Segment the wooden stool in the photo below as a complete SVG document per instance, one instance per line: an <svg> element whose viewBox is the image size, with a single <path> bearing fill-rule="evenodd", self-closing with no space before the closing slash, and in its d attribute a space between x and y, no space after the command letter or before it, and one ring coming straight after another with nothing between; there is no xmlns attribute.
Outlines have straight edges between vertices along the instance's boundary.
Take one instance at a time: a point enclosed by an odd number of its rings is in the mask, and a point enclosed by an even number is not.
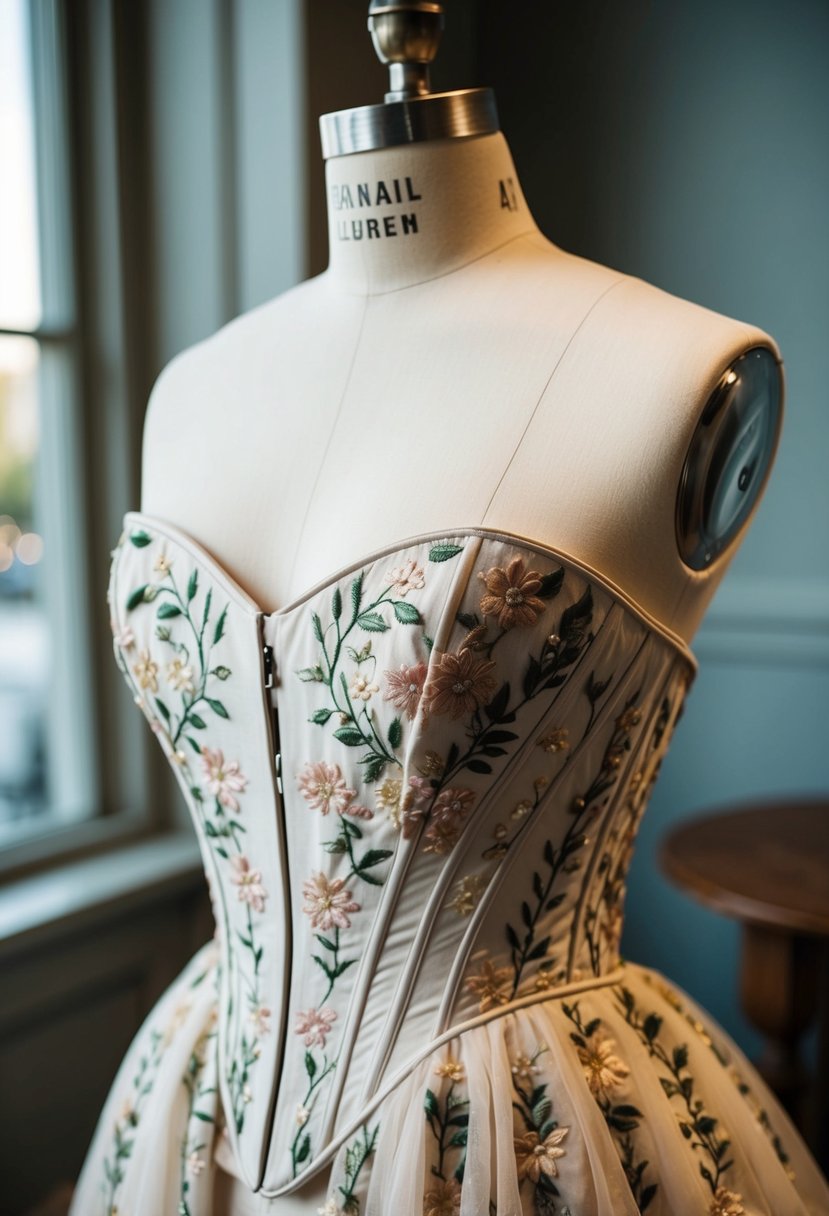
<svg viewBox="0 0 829 1216"><path fill-rule="evenodd" d="M803 1133L824 1168L829 1157L829 866L829 801L780 801L726 808L679 826L667 835L659 853L663 871L679 886L706 905L742 923L740 998L746 1017L765 1037L765 1050L756 1065ZM810 1078L800 1059L800 1044L804 1033L818 1017L817 1074Z"/></svg>

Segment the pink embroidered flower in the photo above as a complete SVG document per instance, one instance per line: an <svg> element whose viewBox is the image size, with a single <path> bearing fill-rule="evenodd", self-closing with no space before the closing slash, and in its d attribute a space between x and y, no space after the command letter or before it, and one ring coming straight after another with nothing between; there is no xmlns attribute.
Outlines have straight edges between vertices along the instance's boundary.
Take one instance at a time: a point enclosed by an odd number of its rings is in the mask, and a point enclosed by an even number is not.
<svg viewBox="0 0 829 1216"><path fill-rule="evenodd" d="M495 566L485 574L479 574L479 578L486 584L486 591L480 602L481 613L485 616L495 616L501 629L532 625L544 608L544 603L535 593L541 588L542 580L538 571L525 570L524 560L516 556L505 569Z"/></svg>
<svg viewBox="0 0 829 1216"><path fill-rule="evenodd" d="M341 928L350 928L349 914L360 910L360 905L352 901L350 891L345 888L345 880L341 878L329 880L322 872L318 872L303 883L303 893L306 901L302 910L310 917L312 927L316 929L328 930L334 927Z"/></svg>
<svg viewBox="0 0 829 1216"><path fill-rule="evenodd" d="M113 619L111 622L115 644L122 650L128 650L132 648L135 642L135 637L133 631L130 626L118 627L117 622Z"/></svg>
<svg viewBox="0 0 829 1216"><path fill-rule="evenodd" d="M405 597L409 591L422 589L425 585L424 570L419 567L414 559L409 559L402 565L394 568L386 573L386 579L399 595Z"/></svg>
<svg viewBox="0 0 829 1216"><path fill-rule="evenodd" d="M306 1047L325 1047L327 1035L331 1032L333 1025L337 1018L337 1012L328 1006L324 1006L319 1009L310 1009L306 1011L296 1011L294 1032L302 1036Z"/></svg>
<svg viewBox="0 0 829 1216"><path fill-rule="evenodd" d="M242 774L238 761L225 761L222 750L203 746L201 750L201 760L209 792L217 798L221 806L237 813L240 808L235 794L243 792L247 785L247 778Z"/></svg>
<svg viewBox="0 0 829 1216"><path fill-rule="evenodd" d="M269 1007L263 1005L254 1007L249 1014L249 1020L252 1025L257 1036L262 1036L270 1033L272 1012Z"/></svg>
<svg viewBox="0 0 829 1216"><path fill-rule="evenodd" d="M444 855L452 851L458 841L460 834L459 827L453 823L442 821L433 821L428 824L425 834L424 852Z"/></svg>
<svg viewBox="0 0 829 1216"><path fill-rule="evenodd" d="M387 689L383 696L385 700L390 702L398 709L404 712L409 719L414 719L422 695L427 671L426 663L421 662L411 666L401 665L398 671L384 671Z"/></svg>
<svg viewBox="0 0 829 1216"><path fill-rule="evenodd" d="M495 664L490 660L476 658L472 651L464 648L457 653L443 653L424 691L424 704L429 711L438 714L447 714L454 719L473 712L490 698L495 688L495 681L491 673L495 670Z"/></svg>
<svg viewBox="0 0 829 1216"><path fill-rule="evenodd" d="M409 781L410 788L404 796L400 813L400 823L404 838L409 839L417 832L434 795L434 788L430 780L419 776L410 776Z"/></svg>
<svg viewBox="0 0 829 1216"><path fill-rule="evenodd" d="M247 903L255 912L264 912L267 893L262 883L262 876L260 871L252 869L248 859L244 854L231 856L231 864L234 872L231 876L231 881L238 886L238 898L240 902Z"/></svg>
<svg viewBox="0 0 829 1216"><path fill-rule="evenodd" d="M474 791L464 788L456 788L448 787L440 792L431 808L431 818L449 824L457 824L464 819L470 810L475 799Z"/></svg>
<svg viewBox="0 0 829 1216"><path fill-rule="evenodd" d="M298 788L309 805L309 809L319 811L326 816L332 809L339 814L345 813L355 796L355 790L348 788L339 765L322 762L306 764L297 777Z"/></svg>

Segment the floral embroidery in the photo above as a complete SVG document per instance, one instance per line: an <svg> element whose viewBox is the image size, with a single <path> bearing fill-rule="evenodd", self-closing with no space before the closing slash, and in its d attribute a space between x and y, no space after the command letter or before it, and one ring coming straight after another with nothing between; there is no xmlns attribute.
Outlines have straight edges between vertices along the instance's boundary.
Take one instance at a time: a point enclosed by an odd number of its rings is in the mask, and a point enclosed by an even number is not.
<svg viewBox="0 0 829 1216"><path fill-rule="evenodd" d="M158 665L151 659L149 651L145 649L139 652L138 662L134 664L132 669L142 690L157 693L158 689Z"/></svg>
<svg viewBox="0 0 829 1216"><path fill-rule="evenodd" d="M485 876L480 873L474 873L465 876L457 883L455 896L449 905L459 916L469 916L473 912L488 884Z"/></svg>
<svg viewBox="0 0 829 1216"><path fill-rule="evenodd" d="M532 625L544 608L544 602L536 593L542 588L542 576L533 570L526 571L523 559L516 556L505 568L495 567L478 577L486 584L486 593L480 600L480 611L483 616L495 616L500 627L505 630L518 626Z"/></svg>
<svg viewBox="0 0 829 1216"><path fill-rule="evenodd" d="M706 1162L699 1161L700 1173L712 1191L712 1212L719 1210L714 1206L718 1192L722 1190L722 1179L734 1163L728 1156L730 1142L718 1134L718 1120L707 1112L702 1099L694 1096L694 1078L688 1068L688 1049L686 1044L675 1045L669 1053L659 1039L663 1018L653 1011L644 1017L637 1008L634 996L628 989L620 985L613 990L627 1022L637 1034L651 1057L661 1064L666 1074L660 1077L662 1087L668 1099L678 1101L686 1114L679 1122L680 1130L694 1151L701 1150Z"/></svg>
<svg viewBox="0 0 829 1216"><path fill-rule="evenodd" d="M467 977L466 985L472 993L478 997L480 1011L485 1012L495 1005L505 1004L510 998L508 983L512 974L511 968L507 967L497 968L490 959L485 959L480 974Z"/></svg>
<svg viewBox="0 0 829 1216"><path fill-rule="evenodd" d="M318 810L324 817L332 810L341 815L347 813L352 814L359 813L359 817L371 818L371 812L364 808L351 807L356 791L347 787L346 782L339 766L321 762L307 764L297 778L298 787L312 810Z"/></svg>
<svg viewBox="0 0 829 1216"><path fill-rule="evenodd" d="M238 761L226 762L222 751L202 746L201 751L201 761L209 792L218 799L221 806L234 812L239 812L240 805L235 795L245 791L248 779L242 774Z"/></svg>
<svg viewBox="0 0 829 1216"><path fill-rule="evenodd" d="M303 892L306 901L302 910L310 916L312 926L317 929L329 930L334 927L346 929L352 925L348 915L360 911L360 905L351 900L351 891L345 888L345 880L341 878L330 880L322 872L318 872L303 884Z"/></svg>
<svg viewBox="0 0 829 1216"><path fill-rule="evenodd" d="M709 1211L709 1216L745 1216L745 1210L742 1203L742 1197L737 1193L732 1192L724 1187L718 1187L713 1197Z"/></svg>
<svg viewBox="0 0 829 1216"><path fill-rule="evenodd" d="M466 1079L462 1063L450 1056L433 1070L438 1079L450 1081L445 1093L440 1097L427 1086L424 1102L425 1118L433 1137L438 1159L431 1164L431 1175L424 1198L424 1212L459 1212L461 1189L465 1168L469 1117L469 1099L458 1092L458 1087Z"/></svg>
<svg viewBox="0 0 829 1216"><path fill-rule="evenodd" d="M373 1156L379 1131L379 1124L371 1132L364 1125L359 1136L346 1150L344 1165L344 1183L337 1186L342 1200L341 1208L332 1197L318 1211L326 1216L332 1213L337 1216L341 1213L345 1216L359 1216L361 1203L356 1193L360 1180L360 1176L369 1159Z"/></svg>
<svg viewBox="0 0 829 1216"><path fill-rule="evenodd" d="M203 1079L207 1064L208 1048L216 1038L215 1009L207 1028L199 1037L191 1054L183 1080L183 1084L187 1093L187 1114L185 1131L180 1150L180 1185L179 1216L195 1216L188 1201L192 1180L198 1178L208 1164L202 1154L211 1149L212 1137L206 1138L206 1127L213 1125L215 1121L211 1108L214 1100L215 1088L209 1076L207 1085ZM207 1105L199 1105L206 1099Z"/></svg>
<svg viewBox="0 0 829 1216"><path fill-rule="evenodd" d="M480 705L488 701L495 689L495 680L491 673L495 670L495 663L490 660L477 659L469 649L463 649L456 653L446 653L442 655L424 690L423 704L428 712L436 714L448 714L451 718L456 719L476 711Z"/></svg>
<svg viewBox="0 0 829 1216"><path fill-rule="evenodd" d="M601 1019L595 1018L585 1023L581 1014L579 1001L571 1005L562 1001L562 1010L576 1028L569 1036L575 1046L590 1090L604 1118L618 1151L631 1192L640 1212L645 1212L657 1194L659 1184L645 1181L645 1173L649 1164L647 1160L638 1160L634 1135L644 1117L635 1105L614 1100L615 1091L623 1085L630 1072L629 1068L613 1054L615 1043L601 1032Z"/></svg>
<svg viewBox="0 0 829 1216"><path fill-rule="evenodd" d="M569 1132L569 1128L560 1128L550 1133L543 1142L536 1132L529 1132L514 1141L519 1182L527 1178L538 1184L544 1178L556 1177L558 1173L557 1158L565 1156L565 1150L558 1146Z"/></svg>
<svg viewBox="0 0 829 1216"><path fill-rule="evenodd" d="M353 700L361 700L368 703L374 693L379 692L379 686L375 683L370 681L368 677L358 672L354 674L349 691Z"/></svg>
<svg viewBox="0 0 829 1216"><path fill-rule="evenodd" d="M318 1046L324 1048L326 1044L326 1038L337 1018L337 1012L330 1007L324 1006L319 1009L311 1009L305 1012L296 1012L295 1033L302 1036L306 1047Z"/></svg>
<svg viewBox="0 0 829 1216"><path fill-rule="evenodd" d="M421 590L425 585L424 570L412 559L408 559L403 565L394 568L386 574L386 579L399 595L406 596L410 590Z"/></svg>
<svg viewBox="0 0 829 1216"><path fill-rule="evenodd" d="M571 1128L560 1126L552 1116L553 1104L547 1093L547 1083L532 1083L534 1073L538 1071L536 1060L548 1049L540 1045L532 1057L518 1056L512 1065L513 1086L517 1100L513 1102L513 1108L520 1121L521 1133L514 1136L514 1150L519 1183L530 1181L534 1187L533 1201L534 1211L541 1213L553 1213L559 1192L553 1180L559 1175L559 1160L567 1155L562 1145ZM531 1085L522 1084L526 1079Z"/></svg>
<svg viewBox="0 0 829 1216"><path fill-rule="evenodd" d="M536 744L549 754L554 754L558 752L569 748L569 732L568 728L554 728L552 731L538 739Z"/></svg>
<svg viewBox="0 0 829 1216"><path fill-rule="evenodd" d="M383 697L404 713L408 719L414 720L423 692L427 671L426 663L421 662L411 666L403 665L396 671L384 671L384 677L388 688Z"/></svg>
<svg viewBox="0 0 829 1216"><path fill-rule="evenodd" d="M255 911L259 913L264 912L267 893L263 885L261 872L252 868L248 859L244 854L231 856L231 865L234 871L231 876L231 882L238 886L238 899L242 902L247 904Z"/></svg>

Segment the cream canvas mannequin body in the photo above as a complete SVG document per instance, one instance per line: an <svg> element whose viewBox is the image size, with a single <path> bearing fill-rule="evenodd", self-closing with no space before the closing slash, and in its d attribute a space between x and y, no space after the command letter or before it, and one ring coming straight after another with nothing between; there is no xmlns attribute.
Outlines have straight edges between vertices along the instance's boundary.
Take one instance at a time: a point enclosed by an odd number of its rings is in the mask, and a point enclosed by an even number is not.
<svg viewBox="0 0 829 1216"><path fill-rule="evenodd" d="M543 542L602 572L669 629L690 639L735 547L700 574L685 567L678 553L674 519L681 470L703 407L726 366L749 347L775 344L762 331L689 303L633 278L563 252L539 233L522 197L508 147L500 133L471 139L435 141L335 158L327 166L331 259L328 271L241 318L170 364L154 390L145 430L142 510L189 531L268 610L284 605L346 565L415 534L477 524Z"/></svg>

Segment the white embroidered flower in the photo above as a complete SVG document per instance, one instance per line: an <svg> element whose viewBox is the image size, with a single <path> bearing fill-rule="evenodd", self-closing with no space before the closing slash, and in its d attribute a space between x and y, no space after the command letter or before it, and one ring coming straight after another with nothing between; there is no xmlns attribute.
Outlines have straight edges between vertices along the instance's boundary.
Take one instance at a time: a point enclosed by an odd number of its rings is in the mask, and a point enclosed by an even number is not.
<svg viewBox="0 0 829 1216"><path fill-rule="evenodd" d="M376 791L375 796L378 807L388 812L389 818L395 828L399 830L401 826L400 811L400 804L402 792L402 781L388 777Z"/></svg>
<svg viewBox="0 0 829 1216"><path fill-rule="evenodd" d="M343 1216L343 1212L333 1198L329 1198L323 1205L317 1208L317 1216Z"/></svg>
<svg viewBox="0 0 829 1216"><path fill-rule="evenodd" d="M456 885L456 893L454 899L450 901L449 906L460 916L469 916L474 910L487 886L487 879L482 873L475 873L464 876Z"/></svg>
<svg viewBox="0 0 829 1216"><path fill-rule="evenodd" d="M296 1124L300 1127L304 1126L307 1122L310 1116L310 1110L301 1104L298 1104L296 1109L295 1116Z"/></svg>
<svg viewBox="0 0 829 1216"><path fill-rule="evenodd" d="M346 782L339 765L322 762L306 764L297 777L298 788L308 803L309 809L320 811L322 815L327 815L332 809L341 815L345 812L354 798L356 791L347 787Z"/></svg>
<svg viewBox="0 0 829 1216"><path fill-rule="evenodd" d="M139 652L138 661L133 665L132 670L136 677L140 688L154 693L158 692L158 665L152 659L148 650L145 649Z"/></svg>
<svg viewBox="0 0 829 1216"><path fill-rule="evenodd" d="M379 691L379 686L357 671L354 675L349 690L350 696L355 700L361 700L364 702L368 702L374 694Z"/></svg>
<svg viewBox="0 0 829 1216"><path fill-rule="evenodd" d="M128 625L118 628L117 623L113 620L111 623L115 644L122 650L129 650L134 646L135 638L132 628Z"/></svg>
<svg viewBox="0 0 829 1216"><path fill-rule="evenodd" d="M252 869L248 859L244 854L231 856L231 864L234 872L231 876L231 880L238 888L238 901L248 904L255 912L264 912L267 893L262 883L262 876L260 871Z"/></svg>
<svg viewBox="0 0 829 1216"><path fill-rule="evenodd" d="M600 1038L596 1042L578 1049L578 1053L588 1085L594 1096L600 1097L617 1088L629 1074L629 1068L612 1053L616 1043L611 1038Z"/></svg>
<svg viewBox="0 0 829 1216"><path fill-rule="evenodd" d="M166 553L162 552L156 558L153 564L153 570L158 573L164 575L168 574L172 566L172 559Z"/></svg>
<svg viewBox="0 0 829 1216"><path fill-rule="evenodd" d="M302 910L310 917L312 927L316 929L328 930L334 927L341 928L349 928L351 924L348 914L360 911L360 905L352 901L350 890L345 889L345 880L341 878L329 880L322 872L318 872L303 883L303 893L306 901Z"/></svg>
<svg viewBox="0 0 829 1216"><path fill-rule="evenodd" d="M235 794L244 792L248 782L246 777L242 774L238 761L225 761L222 750L203 746L201 750L201 760L209 792L219 799L220 806L238 813L240 806Z"/></svg>
<svg viewBox="0 0 829 1216"><path fill-rule="evenodd" d="M329 1006L323 1006L317 1010L313 1008L306 1011L296 1011L294 1032L302 1036L306 1047L318 1046L324 1048L326 1044L327 1035L331 1032L333 1025L337 1018L337 1012Z"/></svg>
<svg viewBox="0 0 829 1216"><path fill-rule="evenodd" d="M463 1081L465 1076L463 1064L449 1057L446 1061L440 1064L435 1068L434 1073L436 1076L449 1078L452 1082L459 1082Z"/></svg>
<svg viewBox="0 0 829 1216"><path fill-rule="evenodd" d="M172 689L193 694L195 690L195 678L192 666L183 662L180 658L176 658L167 665L166 672L166 680Z"/></svg>
<svg viewBox="0 0 829 1216"><path fill-rule="evenodd" d="M405 597L409 591L422 589L425 585L424 570L419 567L414 559L409 559L402 565L394 568L386 573L386 579L389 585L393 587L398 595Z"/></svg>
<svg viewBox="0 0 829 1216"><path fill-rule="evenodd" d="M742 1201L742 1196L723 1187L718 1187L712 1200L709 1210L709 1216L746 1216Z"/></svg>
<svg viewBox="0 0 829 1216"><path fill-rule="evenodd" d="M206 1164L204 1160L197 1151L193 1151L187 1158L187 1172L193 1177L198 1177L204 1169Z"/></svg>
<svg viewBox="0 0 829 1216"><path fill-rule="evenodd" d="M514 1059L511 1066L511 1071L513 1075L519 1079L530 1081L533 1077L539 1073L540 1069L534 1061L534 1057L527 1056L526 1054L519 1054Z"/></svg>
<svg viewBox="0 0 829 1216"><path fill-rule="evenodd" d="M242 1096L243 1100L247 1105L253 1101L253 1093L249 1084L244 1084L242 1090Z"/></svg>
<svg viewBox="0 0 829 1216"><path fill-rule="evenodd" d="M543 1173L547 1177L556 1177L558 1173L557 1160L567 1154L559 1145L571 1129L564 1127L559 1127L554 1130L542 1141L537 1133L533 1131L514 1139L514 1148L518 1170L519 1182L528 1178L536 1184Z"/></svg>
<svg viewBox="0 0 829 1216"><path fill-rule="evenodd" d="M270 1033L272 1012L270 1008L264 1005L253 1008L249 1014L249 1019L253 1027L256 1034L260 1036Z"/></svg>

